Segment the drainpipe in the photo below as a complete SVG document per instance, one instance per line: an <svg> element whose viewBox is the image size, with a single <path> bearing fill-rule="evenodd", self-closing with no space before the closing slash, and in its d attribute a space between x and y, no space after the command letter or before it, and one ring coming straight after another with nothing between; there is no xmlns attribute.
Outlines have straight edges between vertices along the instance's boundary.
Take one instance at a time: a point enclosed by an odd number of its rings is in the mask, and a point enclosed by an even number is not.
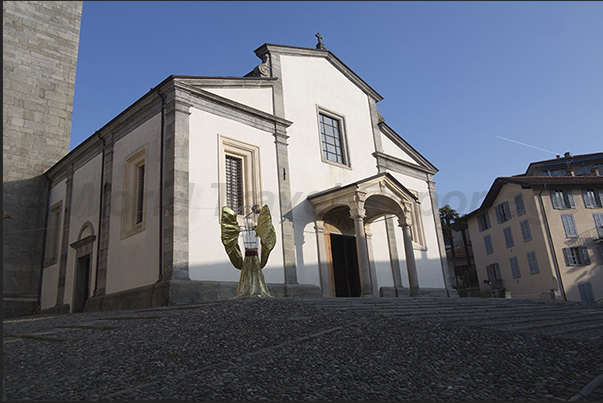
<svg viewBox="0 0 603 403"><path fill-rule="evenodd" d="M544 188L539 192L538 197L539 203L543 216L547 238L552 255L555 272L557 276L557 280L561 296L565 302L567 299L559 267L558 261L556 255L551 233L546 213L542 199L542 192L546 189L546 185L544 185Z"/></svg>
<svg viewBox="0 0 603 403"><path fill-rule="evenodd" d="M96 261L95 280L95 285L92 297L96 296L98 289L98 279L100 263L101 230L102 225L103 209L104 187L104 173L105 155L104 151L106 144L105 139L101 137L99 131L96 131L95 134L102 142L103 146L101 153L101 173L100 186L99 209L99 214L97 236L98 234L97 247Z"/></svg>
<svg viewBox="0 0 603 403"><path fill-rule="evenodd" d="M159 188L159 201L160 205L159 210L159 272L157 281L152 285L150 297L149 306L152 306L153 300L154 289L157 284L162 281L163 277L162 271L163 259L163 197L164 193L163 189L164 181L164 112L165 98L160 92L159 88L156 88L156 93L161 99L161 117L160 140L160 160L159 165L160 169Z"/></svg>

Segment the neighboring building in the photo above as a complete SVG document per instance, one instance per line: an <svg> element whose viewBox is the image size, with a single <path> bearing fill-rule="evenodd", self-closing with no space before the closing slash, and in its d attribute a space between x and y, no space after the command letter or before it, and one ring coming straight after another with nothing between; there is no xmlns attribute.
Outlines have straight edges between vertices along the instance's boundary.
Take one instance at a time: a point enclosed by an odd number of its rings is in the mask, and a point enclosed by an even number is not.
<svg viewBox="0 0 603 403"><path fill-rule="evenodd" d="M467 249L465 249L461 233L458 231L451 231L454 238L454 257L452 251L452 246L446 243L446 251L448 267L453 269L455 277L451 283L455 286L467 286L470 284L465 284L464 280L465 274L468 270L475 267L475 260L473 256L470 234L468 230L466 230Z"/></svg>
<svg viewBox="0 0 603 403"><path fill-rule="evenodd" d="M50 184L46 243L40 304L43 312L122 309L196 302L234 297L240 274L230 263L220 239L219 211L225 204L243 214L245 206L269 205L277 234L277 243L263 272L272 295L294 297L456 295L450 287L433 177L438 170L386 124L375 107L382 97L319 42L316 49L264 44L254 52L263 62L244 77L169 76L46 171Z"/></svg>
<svg viewBox="0 0 603 403"><path fill-rule="evenodd" d="M543 298L559 298L571 301L594 302L603 298L603 177L599 174L603 163L603 153L573 156L567 152L564 157L532 163L525 174L509 177L500 177L495 180L480 208L467 215L472 241L481 290L503 291L512 297Z"/></svg>
<svg viewBox="0 0 603 403"><path fill-rule="evenodd" d="M44 231L48 185L43 173L69 152L72 111L82 9L82 1L3 1L3 209L12 219L3 219L3 317L31 314L38 308L42 257L44 245Z"/></svg>

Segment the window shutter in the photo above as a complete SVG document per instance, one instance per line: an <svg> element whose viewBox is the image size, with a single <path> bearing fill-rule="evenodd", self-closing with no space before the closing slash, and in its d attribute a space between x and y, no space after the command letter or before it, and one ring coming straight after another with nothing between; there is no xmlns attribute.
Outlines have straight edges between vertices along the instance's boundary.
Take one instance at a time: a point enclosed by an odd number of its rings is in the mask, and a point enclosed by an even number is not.
<svg viewBox="0 0 603 403"><path fill-rule="evenodd" d="M588 189L582 189L582 194L585 207L586 208L593 208L593 202L590 197L590 195L588 191Z"/></svg>
<svg viewBox="0 0 603 403"><path fill-rule="evenodd" d="M561 208L561 204L556 190L554 189L550 189L550 195L552 204L554 209L559 209Z"/></svg>
<svg viewBox="0 0 603 403"><path fill-rule="evenodd" d="M566 214L562 214L564 215L561 215L562 222L566 238L567 237L576 237L578 236L574 220L572 215Z"/></svg>
<svg viewBox="0 0 603 403"><path fill-rule="evenodd" d="M599 198L597 203L595 204L599 207L602 207L603 205L603 188L599 188L601 189L597 189L597 191Z"/></svg>
<svg viewBox="0 0 603 403"><path fill-rule="evenodd" d="M593 216L594 221L598 236L603 238L603 213L594 213Z"/></svg>
<svg viewBox="0 0 603 403"><path fill-rule="evenodd" d="M569 208L576 208L572 193L571 189L566 189L568 201L569 203Z"/></svg>
<svg viewBox="0 0 603 403"><path fill-rule="evenodd" d="M573 261L571 258L571 252L569 248L564 248L562 249L566 265L567 266L574 266Z"/></svg>
<svg viewBox="0 0 603 403"><path fill-rule="evenodd" d="M500 224L502 221L502 215L500 210L500 206L496 206L495 209L496 214L497 218L497 222Z"/></svg>
<svg viewBox="0 0 603 403"><path fill-rule="evenodd" d="M489 215L487 211L484 214L486 225L486 229L490 228L491 226L489 218Z"/></svg>
<svg viewBox="0 0 603 403"><path fill-rule="evenodd" d="M581 247L580 249L582 254L583 260L584 265L590 265L591 263L588 251L588 248L584 247Z"/></svg>
<svg viewBox="0 0 603 403"><path fill-rule="evenodd" d="M514 197L515 201L517 213L518 215L522 215L525 214L525 207L523 201L522 195L520 194L519 194Z"/></svg>

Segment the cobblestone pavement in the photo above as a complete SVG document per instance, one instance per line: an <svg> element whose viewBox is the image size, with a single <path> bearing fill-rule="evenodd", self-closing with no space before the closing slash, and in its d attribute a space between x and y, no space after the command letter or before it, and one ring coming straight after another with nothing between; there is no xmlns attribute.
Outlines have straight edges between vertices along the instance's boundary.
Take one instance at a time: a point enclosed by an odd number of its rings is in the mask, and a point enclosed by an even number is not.
<svg viewBox="0 0 603 403"><path fill-rule="evenodd" d="M508 299L369 298L301 299L274 298L229 300L186 306L151 308L139 310L16 318L3 321L3 374L5 400L274 400L568 400L601 401L603 395L603 305Z"/></svg>

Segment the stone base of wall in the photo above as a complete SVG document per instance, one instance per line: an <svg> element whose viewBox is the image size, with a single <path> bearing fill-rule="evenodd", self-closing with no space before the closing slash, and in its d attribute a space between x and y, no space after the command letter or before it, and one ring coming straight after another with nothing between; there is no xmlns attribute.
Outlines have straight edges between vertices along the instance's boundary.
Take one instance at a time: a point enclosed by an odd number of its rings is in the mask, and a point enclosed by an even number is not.
<svg viewBox="0 0 603 403"><path fill-rule="evenodd" d="M31 300L31 298L22 299L16 298L9 298L3 297L3 319L5 319L32 315L38 309L39 305L37 299Z"/></svg>
<svg viewBox="0 0 603 403"><path fill-rule="evenodd" d="M230 299L235 297L239 282L197 281L180 281L172 280L130 290L91 298L87 301L85 311L91 312L137 309L161 306L168 306L194 304L205 302L217 301ZM321 298L322 292L318 286L298 284L293 285L277 284L267 284L269 291L273 297Z"/></svg>
<svg viewBox="0 0 603 403"><path fill-rule="evenodd" d="M419 297L449 298L460 298L460 297L456 289L432 288L420 288L419 293ZM389 287L380 287L380 297L395 297L410 298L410 289L405 287L401 288Z"/></svg>

